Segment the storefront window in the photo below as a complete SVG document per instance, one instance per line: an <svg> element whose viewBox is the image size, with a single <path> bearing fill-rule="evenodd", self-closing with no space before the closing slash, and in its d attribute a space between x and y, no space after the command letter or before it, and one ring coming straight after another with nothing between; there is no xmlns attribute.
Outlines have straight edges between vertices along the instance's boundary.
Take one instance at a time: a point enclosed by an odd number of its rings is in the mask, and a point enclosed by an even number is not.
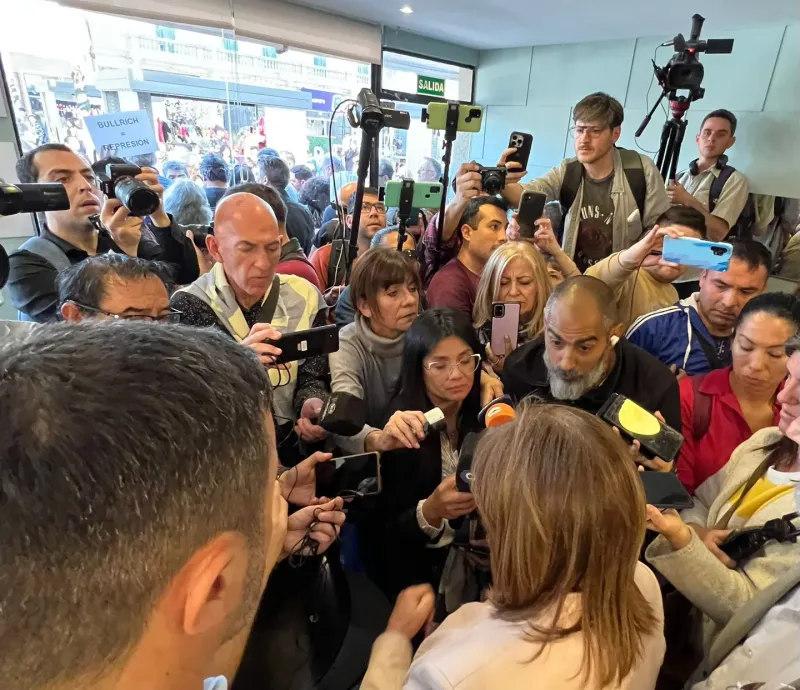
<svg viewBox="0 0 800 690"><path fill-rule="evenodd" d="M243 163L255 166L260 148L276 148L290 165L305 164L320 172L329 147L327 125L335 105L370 85L370 65L241 39L229 31L174 25L167 27L148 22L67 8L46 0L28 0L13 5L0 24L0 54L10 88L13 111L24 152L47 142L64 142L92 161L111 154L127 157L126 151L97 147L87 126L87 116L144 111L155 135L157 164L177 159L196 169L205 153L220 154L229 164ZM351 149L350 127L334 127L333 152L343 157Z"/></svg>

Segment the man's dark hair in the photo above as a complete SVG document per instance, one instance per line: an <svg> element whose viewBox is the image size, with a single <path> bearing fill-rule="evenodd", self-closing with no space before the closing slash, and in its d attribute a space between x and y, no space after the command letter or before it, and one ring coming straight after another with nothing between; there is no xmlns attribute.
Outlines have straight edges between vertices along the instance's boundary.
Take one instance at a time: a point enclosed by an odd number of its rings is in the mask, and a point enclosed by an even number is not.
<svg viewBox="0 0 800 690"><path fill-rule="evenodd" d="M348 200L347 211L348 215L352 215L355 209L356 198L356 194L354 192ZM380 195L379 190L373 187L367 187L364 191L364 197L371 196L379 197Z"/></svg>
<svg viewBox="0 0 800 690"><path fill-rule="evenodd" d="M166 273L161 264L143 259L116 253L109 253L90 257L71 266L58 274L56 281L59 307L69 300L77 305L97 309L107 296L110 280L125 282L144 280L154 277L165 283Z"/></svg>
<svg viewBox="0 0 800 690"><path fill-rule="evenodd" d="M573 109L573 121L597 122L613 129L622 125L624 118L624 109L620 102L612 96L602 92L596 92L583 98Z"/></svg>
<svg viewBox="0 0 800 690"><path fill-rule="evenodd" d="M735 135L737 124L737 119L733 113L725 109L718 109L707 114L704 118L701 124L701 132L703 126L708 119L714 118L718 118L726 120L730 123L731 131L731 135Z"/></svg>
<svg viewBox="0 0 800 690"><path fill-rule="evenodd" d="M509 209L509 203L502 198L495 196L474 197L468 204L459 222L458 229L459 235L461 235L461 229L464 225L468 225L476 230L480 219L481 209L485 206L493 206L507 213Z"/></svg>
<svg viewBox="0 0 800 690"><path fill-rule="evenodd" d="M177 171L189 178L189 172L187 166L183 163L179 161L171 160L164 163L162 167L162 173L165 177L172 171Z"/></svg>
<svg viewBox="0 0 800 690"><path fill-rule="evenodd" d="M285 190L289 183L290 179L290 171L288 166L281 158L263 158L259 157L258 163L262 179L270 186L281 192Z"/></svg>
<svg viewBox="0 0 800 690"><path fill-rule="evenodd" d="M380 159L379 166L379 177L387 177L391 180L394 174L394 168L390 160L383 158L385 159Z"/></svg>
<svg viewBox="0 0 800 690"><path fill-rule="evenodd" d="M16 173L18 180L22 183L34 183L38 182L39 172L34 162L36 154L51 151L57 151L75 153L72 149L65 145L60 143L47 143L33 149L22 156L16 163Z"/></svg>
<svg viewBox="0 0 800 690"><path fill-rule="evenodd" d="M215 154L209 153L204 156L200 164L199 172L205 181L220 182L228 182L229 170L227 163L219 156Z"/></svg>
<svg viewBox="0 0 800 690"><path fill-rule="evenodd" d="M704 241L707 237L707 229L705 217L700 211L690 207L679 205L675 205L670 207L657 218L655 225L662 227L673 225L678 225L690 228L698 232Z"/></svg>
<svg viewBox="0 0 800 690"><path fill-rule="evenodd" d="M226 190L222 197L222 199L237 193L248 193L258 197L270 205L274 212L277 220L280 225L285 225L287 214L287 206L278 192L273 188L263 184L252 182L237 185Z"/></svg>
<svg viewBox="0 0 800 690"><path fill-rule="evenodd" d="M357 307L360 301L364 301L373 309L377 309L377 297L381 290L385 290L394 285L411 283L420 293L422 289L418 263L403 252L399 252L394 248L382 246L372 246L368 251L364 253L354 265L351 279L350 288L353 304Z"/></svg>
<svg viewBox="0 0 800 690"><path fill-rule="evenodd" d="M153 609L178 572L207 542L226 532L242 534L250 550L243 612L257 605L265 566L264 510L268 475L265 461L276 451L265 421L272 400L267 375L251 351L216 330L140 323L53 324L0 348L0 412L3 422L0 449L2 559L0 563L2 625L0 629L0 672L7 687L41 688L64 684L121 664L140 639Z"/></svg>
<svg viewBox="0 0 800 690"><path fill-rule="evenodd" d="M155 153L149 153L145 154L141 154L129 157L128 159L131 163L140 167L148 167L156 169L157 159Z"/></svg>
<svg viewBox="0 0 800 690"><path fill-rule="evenodd" d="M304 186L299 195L299 202L315 208L322 213L326 207L330 204L330 180L321 176L316 176L309 179Z"/></svg>
<svg viewBox="0 0 800 690"><path fill-rule="evenodd" d="M549 320L551 313L565 297L576 295L581 297L588 296L593 299L603 317L604 324L607 330L614 326L619 325L620 321L616 298L612 289L604 282L592 276L582 275L567 279L555 288L545 306L545 318Z"/></svg>
<svg viewBox="0 0 800 690"><path fill-rule="evenodd" d="M755 240L736 240L732 242L733 248L732 255L732 259L737 259L746 263L751 271L756 271L761 267L765 268L768 276L771 275L773 262L772 257L768 249L762 244Z"/></svg>
<svg viewBox="0 0 800 690"><path fill-rule="evenodd" d="M91 164L91 167L96 176L107 181L106 168L107 165L130 165L129 161L123 158L115 156L108 156L98 160Z"/></svg>
<svg viewBox="0 0 800 690"><path fill-rule="evenodd" d="M296 165L291 168L291 174L295 176L296 179L303 181L307 181L314 177L314 173L308 166L304 165Z"/></svg>
<svg viewBox="0 0 800 690"><path fill-rule="evenodd" d="M229 185L236 185L244 183L252 183L256 182L255 176L250 166L249 165L236 163L230 170Z"/></svg>

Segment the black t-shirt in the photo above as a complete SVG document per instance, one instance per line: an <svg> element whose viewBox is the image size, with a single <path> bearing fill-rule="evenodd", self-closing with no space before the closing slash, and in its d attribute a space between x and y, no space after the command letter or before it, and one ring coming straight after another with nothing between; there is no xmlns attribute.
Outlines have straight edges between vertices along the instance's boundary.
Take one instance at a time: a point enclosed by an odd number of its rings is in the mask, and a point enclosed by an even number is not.
<svg viewBox="0 0 800 690"><path fill-rule="evenodd" d="M594 180L584 174L583 196L579 210L580 215L579 228L574 260L577 266L582 273L612 253L614 206L611 194L611 188L614 176L613 172L603 180Z"/></svg>

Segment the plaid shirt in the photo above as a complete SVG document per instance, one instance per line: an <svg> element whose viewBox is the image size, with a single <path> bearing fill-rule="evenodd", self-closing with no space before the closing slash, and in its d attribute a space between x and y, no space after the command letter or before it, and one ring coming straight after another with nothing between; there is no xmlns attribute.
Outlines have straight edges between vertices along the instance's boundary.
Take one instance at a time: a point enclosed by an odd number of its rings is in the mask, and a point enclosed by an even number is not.
<svg viewBox="0 0 800 690"><path fill-rule="evenodd" d="M447 263L458 254L461 246L460 232L456 232L449 240L443 240L438 251L438 258L436 248L438 212L431 220L422 236L419 250L420 270L423 286L427 288L436 270Z"/></svg>

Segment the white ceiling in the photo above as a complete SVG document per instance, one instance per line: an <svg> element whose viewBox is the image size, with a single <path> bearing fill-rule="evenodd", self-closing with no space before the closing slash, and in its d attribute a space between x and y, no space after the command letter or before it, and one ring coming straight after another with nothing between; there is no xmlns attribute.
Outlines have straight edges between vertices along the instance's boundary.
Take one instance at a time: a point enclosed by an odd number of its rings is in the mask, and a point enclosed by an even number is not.
<svg viewBox="0 0 800 690"><path fill-rule="evenodd" d="M689 34L692 14L698 12L707 18L702 38L725 38L724 31L751 27L757 24L777 24L800 21L800 2L796 0L668 0L556 0L535 3L528 0L407 0L415 12L408 16L399 11L406 0L288 0L293 3L305 5L369 22L405 30L468 47L482 49L579 42L643 36Z"/></svg>

